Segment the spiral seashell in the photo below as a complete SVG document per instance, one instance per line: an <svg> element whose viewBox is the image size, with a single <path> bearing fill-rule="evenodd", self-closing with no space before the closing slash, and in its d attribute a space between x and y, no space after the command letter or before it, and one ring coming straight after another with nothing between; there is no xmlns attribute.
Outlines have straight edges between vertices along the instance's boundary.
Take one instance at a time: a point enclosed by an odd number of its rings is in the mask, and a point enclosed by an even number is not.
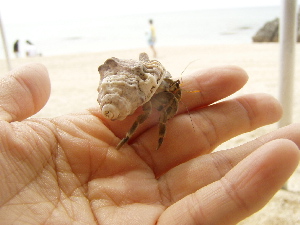
<svg viewBox="0 0 300 225"><path fill-rule="evenodd" d="M140 61L130 60L124 60L113 57L105 61L103 65L99 66L98 70L100 74L100 80L98 90L99 94L97 99L101 109L101 113L108 119L113 120L122 120L133 113L138 107L144 104L151 99L151 98L158 89L163 79L170 77L170 75L161 64L161 63L155 60L150 61L148 55L145 53L140 53Z"/></svg>
<svg viewBox="0 0 300 225"><path fill-rule="evenodd" d="M119 117L120 113L120 110L113 105L111 104L106 104L102 107L101 111L104 116L108 119L113 120Z"/></svg>

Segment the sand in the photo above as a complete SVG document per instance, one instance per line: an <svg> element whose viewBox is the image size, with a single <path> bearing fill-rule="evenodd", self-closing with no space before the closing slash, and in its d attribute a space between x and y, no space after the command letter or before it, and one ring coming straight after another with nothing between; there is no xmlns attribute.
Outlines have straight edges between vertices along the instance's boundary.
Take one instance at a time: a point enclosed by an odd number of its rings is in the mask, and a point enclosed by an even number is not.
<svg viewBox="0 0 300 225"><path fill-rule="evenodd" d="M275 43L270 44L250 44L228 45L212 45L177 47L161 47L157 49L158 53L158 60L170 71L173 76L179 77L186 66L192 61L197 60L188 67L184 72L182 76L184 82L184 77L193 71L210 67L225 65L236 65L241 67L246 70L249 75L249 81L244 88L233 96L251 93L260 92L268 93L277 98L279 94L279 45ZM149 48L140 49L104 52L73 55L56 56L16 59L11 60L14 68L25 63L34 62L39 62L44 64L48 68L52 85L52 91L51 96L46 106L33 117L53 117L69 113L81 111L83 109L98 105L97 100L97 89L99 78L97 68L101 64L108 58L112 56L120 58L132 58L137 59L139 53L144 51L150 53ZM289 180L288 185L289 191L280 190L264 208L252 216L239 223L241 225L259 224L270 225L290 225L300 224L300 166ZM241 135L219 146L218 149L224 149L236 146L260 136L277 128L278 124L272 124L246 134ZM296 70L294 96L293 122L300 122L300 100L299 96L300 74L300 64L298 63ZM0 60L0 77L4 75L6 71L6 65L4 60ZM297 62L299 62L300 52L300 46L298 43L296 51Z"/></svg>

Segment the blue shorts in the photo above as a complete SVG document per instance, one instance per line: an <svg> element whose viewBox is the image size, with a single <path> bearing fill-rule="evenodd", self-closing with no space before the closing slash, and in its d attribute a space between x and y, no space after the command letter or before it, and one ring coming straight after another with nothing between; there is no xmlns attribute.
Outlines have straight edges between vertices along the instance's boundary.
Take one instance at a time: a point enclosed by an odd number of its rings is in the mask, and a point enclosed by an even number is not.
<svg viewBox="0 0 300 225"><path fill-rule="evenodd" d="M154 45L156 41L155 38L149 38L148 43L151 47L152 46Z"/></svg>

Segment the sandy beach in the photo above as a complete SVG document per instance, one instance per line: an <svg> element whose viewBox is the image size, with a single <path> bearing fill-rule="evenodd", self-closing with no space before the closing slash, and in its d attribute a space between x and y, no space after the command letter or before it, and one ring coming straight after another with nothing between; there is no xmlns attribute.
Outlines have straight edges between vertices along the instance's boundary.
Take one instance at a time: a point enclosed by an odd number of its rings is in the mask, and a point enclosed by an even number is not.
<svg viewBox="0 0 300 225"><path fill-rule="evenodd" d="M161 47L157 49L158 54L157 58L174 77L180 77L181 73L189 63L195 60L184 72L182 76L183 82L185 76L196 70L217 66L228 65L235 65L243 68L249 74L249 80L245 87L230 97L246 94L261 92L271 94L278 99L279 93L279 45L275 43L270 44L249 44L227 45L210 45L178 47ZM107 58L114 56L120 58L130 58L137 59L140 52L147 52L151 56L149 48L139 49L70 55L13 59L12 62L13 69L25 63L38 62L44 64L48 69L50 76L52 87L52 92L49 100L46 106L33 117L53 117L68 113L78 112L90 107L97 106L97 88L99 80L99 75L97 69ZM300 166L290 179L288 183L288 187L289 191L280 190L268 204L260 211L238 224L243 225L257 224L272 225L291 225L300 224ZM218 150L234 147L276 129L278 125L273 124L258 129L252 132L241 135L219 146ZM294 96L293 122L300 123L300 88L300 63L297 64L296 69ZM5 61L0 59L0 77L4 76L7 70ZM300 58L300 46L298 43L296 51L296 65Z"/></svg>

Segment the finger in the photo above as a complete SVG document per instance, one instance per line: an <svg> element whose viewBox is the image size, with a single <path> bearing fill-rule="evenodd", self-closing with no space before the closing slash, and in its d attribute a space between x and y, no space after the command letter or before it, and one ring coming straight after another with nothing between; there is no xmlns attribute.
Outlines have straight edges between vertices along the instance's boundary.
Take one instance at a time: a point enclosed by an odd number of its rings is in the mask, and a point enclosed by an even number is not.
<svg viewBox="0 0 300 225"><path fill-rule="evenodd" d="M180 107L178 113L186 113L187 108L191 111L194 107L195 108L206 106L227 97L241 89L246 83L248 79L247 73L242 69L238 67L234 66L225 66L223 67L217 67L200 71L195 72L184 79L181 86L182 90L182 95Z"/></svg>
<svg viewBox="0 0 300 225"><path fill-rule="evenodd" d="M275 122L281 117L282 111L281 107L277 100L270 96L265 94L255 94L242 96L235 99L226 101L207 107L199 109L191 114L193 123L192 124L188 115L179 115L169 121L167 125L167 133L161 148L157 151L154 150L157 144L157 133L158 131L156 127L151 128L148 132L143 134L136 138L132 144L136 151L148 164L155 172L157 177L174 167L200 155L207 154L220 144L233 137L242 133L251 131L261 126ZM272 112L271 116L269 112Z"/></svg>
<svg viewBox="0 0 300 225"><path fill-rule="evenodd" d="M242 160L258 148L267 143L277 139L287 139L295 143L300 149L300 124L294 124L277 130L252 141L237 147L224 151L219 151L214 153L201 156L180 165L170 170L159 179L162 187L161 190L168 190L170 191L163 196L167 196L175 202L203 187L220 179Z"/></svg>
<svg viewBox="0 0 300 225"><path fill-rule="evenodd" d="M50 82L47 70L43 65L39 64L29 64L19 68L10 72L7 76L3 77L0 81L0 119L10 122L14 121L18 121L22 120L31 116L40 110L46 103L49 97L50 93Z"/></svg>
<svg viewBox="0 0 300 225"><path fill-rule="evenodd" d="M211 184L184 198L170 207L163 213L158 222L162 224L170 224L175 221L178 224L235 224L250 215L262 208L280 188L296 168L298 164L300 156L298 147L292 142L288 140L274 140L262 146L243 160L230 171L220 180Z"/></svg>
<svg viewBox="0 0 300 225"><path fill-rule="evenodd" d="M183 89L182 94L182 98L179 107L178 113L187 113L187 110L192 110L192 109L205 106L230 95L239 90L247 81L248 77L244 70L237 67L229 66L224 67L214 68L196 72L189 76L185 77L181 87ZM100 113L98 108L94 110L91 110L91 113L100 118L106 126L114 132L120 139L124 137L126 133L137 118L142 112L140 107L133 115L127 117L124 121L111 121L104 119ZM132 139L145 131L150 127L158 123L159 113L153 110L152 115L138 128L137 132L133 135ZM189 91L199 91L201 92L189 93Z"/></svg>

